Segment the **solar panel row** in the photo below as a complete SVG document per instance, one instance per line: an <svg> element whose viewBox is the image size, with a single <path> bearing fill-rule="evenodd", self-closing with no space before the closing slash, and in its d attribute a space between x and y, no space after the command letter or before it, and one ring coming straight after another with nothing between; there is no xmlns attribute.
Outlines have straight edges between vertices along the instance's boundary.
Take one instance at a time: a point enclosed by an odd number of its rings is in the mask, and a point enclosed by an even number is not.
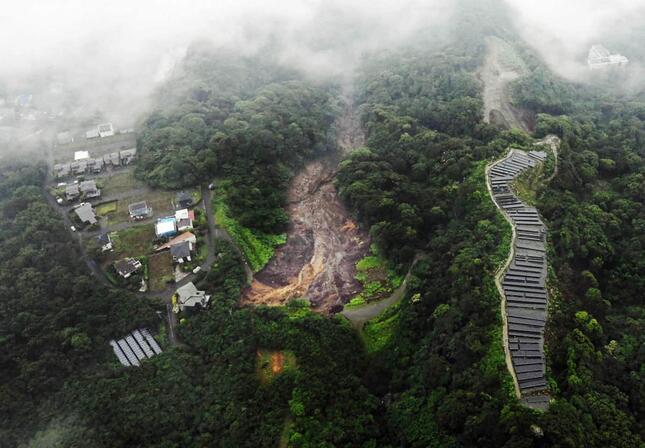
<svg viewBox="0 0 645 448"><path fill-rule="evenodd" d="M137 329L118 341L112 340L110 342L114 352L121 364L125 366L139 366L141 360L152 357L156 354L160 354L162 352L160 347L150 334L147 329Z"/></svg>
<svg viewBox="0 0 645 448"><path fill-rule="evenodd" d="M494 164L489 171L489 178L494 200L512 222L515 230L514 255L502 279L502 286L506 300L506 308L509 350L520 390L523 396L527 394L535 401L534 393L544 391L546 386L543 338L548 296L545 284L547 263L546 256L546 229L536 209L523 203L514 193L511 188L511 183L518 175L546 159L546 153L539 151L531 151L527 153L517 150L512 150L507 157Z"/></svg>

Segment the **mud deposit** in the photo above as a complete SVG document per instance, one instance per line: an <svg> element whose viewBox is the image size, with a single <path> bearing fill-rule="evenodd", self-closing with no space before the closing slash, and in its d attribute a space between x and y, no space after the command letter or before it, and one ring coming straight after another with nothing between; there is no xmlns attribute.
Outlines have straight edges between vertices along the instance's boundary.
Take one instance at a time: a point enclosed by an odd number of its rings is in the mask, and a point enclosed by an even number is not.
<svg viewBox="0 0 645 448"><path fill-rule="evenodd" d="M343 304L360 291L361 285L354 277L356 273L355 263L367 253L369 246L368 236L350 217L349 213L337 196L333 181L342 154L365 143L355 112L349 105L337 123L339 153L309 163L294 179L289 189L287 211L290 217L287 243L276 250L274 258L255 277L252 284L243 294L242 303L250 304L281 305L293 298L304 297L309 299L314 310L324 313L333 313L341 310Z"/></svg>

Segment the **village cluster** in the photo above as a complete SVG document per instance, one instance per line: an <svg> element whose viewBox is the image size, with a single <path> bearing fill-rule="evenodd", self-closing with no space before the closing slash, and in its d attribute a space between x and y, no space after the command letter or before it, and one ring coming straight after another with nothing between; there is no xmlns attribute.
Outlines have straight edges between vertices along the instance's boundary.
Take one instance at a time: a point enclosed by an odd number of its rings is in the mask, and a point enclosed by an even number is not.
<svg viewBox="0 0 645 448"><path fill-rule="evenodd" d="M104 276L116 286L132 289L168 300L174 314L208 306L210 296L196 287L192 280L207 266L208 249L204 239L209 237L205 216L199 191L181 191L171 192L153 189L136 179L130 165L137 161L136 135L132 130L116 131L112 123L104 123L83 133L61 132L57 136L52 159L50 192L60 212L69 222L70 230L78 235L90 257L95 259ZM111 344L115 354L122 364L128 366L139 365L140 360L160 352L146 330L137 331Z"/></svg>

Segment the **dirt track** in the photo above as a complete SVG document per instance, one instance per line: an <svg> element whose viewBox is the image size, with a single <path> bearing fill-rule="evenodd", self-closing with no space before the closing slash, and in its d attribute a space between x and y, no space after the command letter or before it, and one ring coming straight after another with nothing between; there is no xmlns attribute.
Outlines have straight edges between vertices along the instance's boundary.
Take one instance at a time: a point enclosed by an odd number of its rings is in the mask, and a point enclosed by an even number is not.
<svg viewBox="0 0 645 448"><path fill-rule="evenodd" d="M483 65L480 70L478 75L483 84L484 118L485 122L499 125L505 128L517 128L530 132L532 118L527 112L512 106L509 90L509 84L524 75L525 69L522 62L512 48L501 39L491 36L486 39L486 45L487 51Z"/></svg>
<svg viewBox="0 0 645 448"><path fill-rule="evenodd" d="M263 270L256 275L251 286L243 294L242 303L251 304L282 305L292 298L308 297L314 310L324 313L341 311L343 303L360 291L361 285L355 279L355 263L364 256L370 246L367 234L352 221L348 212L337 196L333 181L341 155L364 144L364 137L357 116L350 103L346 101L347 105L344 112L337 122L339 153L310 162L293 180L288 193L289 202L287 209L290 219L287 243L278 249L274 257Z"/></svg>

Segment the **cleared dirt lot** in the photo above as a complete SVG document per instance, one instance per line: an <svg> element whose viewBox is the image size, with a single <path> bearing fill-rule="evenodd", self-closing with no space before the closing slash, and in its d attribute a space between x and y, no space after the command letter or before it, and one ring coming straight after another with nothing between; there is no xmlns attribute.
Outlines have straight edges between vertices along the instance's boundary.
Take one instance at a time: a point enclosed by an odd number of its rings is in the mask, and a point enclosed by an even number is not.
<svg viewBox="0 0 645 448"><path fill-rule="evenodd" d="M172 257L169 251L167 250L150 256L149 259L149 289L152 291L163 291L168 286L165 280L174 278L172 264Z"/></svg>

